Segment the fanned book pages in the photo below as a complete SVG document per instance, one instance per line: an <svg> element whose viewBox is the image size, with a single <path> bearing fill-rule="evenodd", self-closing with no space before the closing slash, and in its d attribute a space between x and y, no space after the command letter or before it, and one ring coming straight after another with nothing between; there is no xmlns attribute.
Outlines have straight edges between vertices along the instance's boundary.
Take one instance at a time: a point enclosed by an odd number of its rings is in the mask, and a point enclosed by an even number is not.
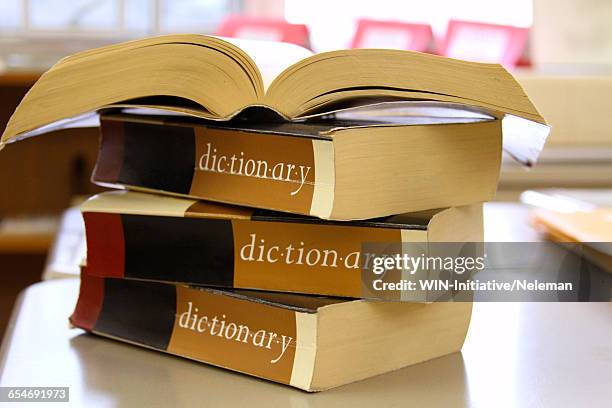
<svg viewBox="0 0 612 408"><path fill-rule="evenodd" d="M78 303L71 319L72 324L95 334L203 362L310 391L320 391L363 379L459 351L463 344L470 321L472 304L468 302L407 303L391 302L376 302L250 291L225 291L180 285L94 277L83 272Z"/></svg>
<svg viewBox="0 0 612 408"><path fill-rule="evenodd" d="M99 194L82 205L87 239L87 273L102 277L182 283L229 288L252 289L359 298L380 298L381 293L370 293L368 283L375 275L362 275L372 265L374 257L412 243L426 245L431 242L481 242L483 238L482 204L428 211L359 222L334 222L287 214L149 194L116 191ZM392 300L409 300L410 290L384 293Z"/></svg>
<svg viewBox="0 0 612 408"><path fill-rule="evenodd" d="M310 51L291 44L224 39L199 35L171 35L128 42L79 53L60 61L41 77L28 93L10 120L2 137L3 144L37 133L108 106L134 106L158 108L214 120L226 120L252 105L269 107L287 119L294 120L349 104L386 100L424 100L457 103L489 111L498 117L509 115L544 125L544 120L516 80L501 65L477 63L408 51L376 49L340 50L313 55Z"/></svg>

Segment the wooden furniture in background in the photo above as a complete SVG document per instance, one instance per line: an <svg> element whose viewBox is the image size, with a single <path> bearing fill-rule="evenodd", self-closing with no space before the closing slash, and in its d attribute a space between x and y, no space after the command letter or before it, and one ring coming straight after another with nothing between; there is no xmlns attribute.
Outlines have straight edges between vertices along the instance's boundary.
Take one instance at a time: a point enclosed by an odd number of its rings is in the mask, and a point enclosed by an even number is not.
<svg viewBox="0 0 612 408"><path fill-rule="evenodd" d="M98 145L98 129L94 128L68 129L27 139L7 145L0 153L0 184L2 188L2 195L0 199L0 217L18 215L41 214L58 214L69 206L72 198L76 195L90 194L101 190L89 182L97 155Z"/></svg>
<svg viewBox="0 0 612 408"><path fill-rule="evenodd" d="M32 283L40 280L48 250L55 233L53 228L34 228L28 231L19 227L21 219L26 225L42 215L52 216L57 215L71 204L72 196L90 194L100 190L88 181L97 156L98 129L70 129L22 141L8 146L0 152L0 336L8 320L10 311L19 292ZM40 75L33 73L5 73L0 76L0 133L4 130L6 123L23 96ZM2 228L10 223L11 228Z"/></svg>
<svg viewBox="0 0 612 408"><path fill-rule="evenodd" d="M23 215L58 214L68 207L73 196L100 191L89 183L89 178L95 162L98 146L98 130L93 128L88 129L67 129L40 137L31 138L15 144L8 145L0 154L0 186L2 186L0 197L0 218ZM6 123L26 92L39 77L38 73L7 72L0 74L0 133L4 130Z"/></svg>
<svg viewBox="0 0 612 408"><path fill-rule="evenodd" d="M35 251L31 252L25 251L17 253L0 253L0 339L4 333L12 310L19 293L25 288L41 279L41 272L44 267L46 256L46 252Z"/></svg>
<svg viewBox="0 0 612 408"><path fill-rule="evenodd" d="M39 78L40 74L33 72L6 72L4 73L0 73L0 95L2 95L0 99L0 133L3 132L8 120L24 95L35 82Z"/></svg>

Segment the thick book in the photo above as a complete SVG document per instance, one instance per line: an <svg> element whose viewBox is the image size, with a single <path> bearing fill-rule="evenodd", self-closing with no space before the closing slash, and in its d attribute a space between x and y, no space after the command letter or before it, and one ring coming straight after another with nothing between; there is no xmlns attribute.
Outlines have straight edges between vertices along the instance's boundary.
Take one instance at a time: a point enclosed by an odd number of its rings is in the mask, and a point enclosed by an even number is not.
<svg viewBox="0 0 612 408"><path fill-rule="evenodd" d="M361 285L372 276L365 275L374 262L373 257L385 255L384 250L390 248L399 253L403 244L425 245L430 242L483 242L482 204L429 211L358 222L335 222L286 214L136 192L114 191L94 196L82 205L86 231L88 273L95 276L183 283L211 286L351 297L369 297L370 292ZM402 292L395 293L400 301Z"/></svg>
<svg viewBox="0 0 612 408"><path fill-rule="evenodd" d="M7 125L0 142L6 143L43 130L47 127L110 106L143 106L161 108L209 119L226 120L251 106L264 106L274 110L289 120L298 119L340 106L366 100L425 100L458 103L488 110L500 116L508 114L538 123L546 123L516 80L501 65L470 62L410 51L383 49L360 49L332 51L314 55L308 50L292 44L217 38L209 36L182 34L137 40L82 52L61 60L42 76L26 95Z"/></svg>
<svg viewBox="0 0 612 408"><path fill-rule="evenodd" d="M109 114L101 117L101 146L92 180L98 184L164 193L337 220L366 219L429 209L459 206L488 201L494 197L498 181L502 148L501 121L489 116L412 118L412 125L375 125L366 121L323 121L307 124L288 123L260 124L233 122L223 126L214 123L147 115Z"/></svg>
<svg viewBox="0 0 612 408"><path fill-rule="evenodd" d="M464 341L471 316L471 303L406 303L353 301L300 295L242 291L225 291L189 286L94 277L83 273L79 300L71 319L72 324L95 334L206 363L310 391L320 391L363 379L459 351Z"/></svg>

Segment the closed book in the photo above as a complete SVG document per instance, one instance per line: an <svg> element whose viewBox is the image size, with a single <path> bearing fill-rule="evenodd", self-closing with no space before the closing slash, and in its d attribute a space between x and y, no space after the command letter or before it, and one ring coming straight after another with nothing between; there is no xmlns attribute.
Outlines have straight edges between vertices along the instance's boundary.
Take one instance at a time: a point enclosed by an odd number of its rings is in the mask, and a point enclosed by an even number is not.
<svg viewBox="0 0 612 408"><path fill-rule="evenodd" d="M373 275L362 275L374 261L374 256L389 248L401 251L402 244L415 243L421 245L436 242L483 242L482 204L407 214L367 221L335 222L320 219L172 197L125 191L112 191L94 196L82 205L87 241L88 273L96 276L171 282L223 287L353 297L370 297L362 285Z"/></svg>
<svg viewBox="0 0 612 408"><path fill-rule="evenodd" d="M412 118L412 124L399 125L352 121L337 122L257 124L240 122L226 125L175 118L139 115L116 114L102 116L101 125L102 139L98 160L92 179L99 184L196 198L337 220L366 219L437 208L459 206L488 201L494 197L498 181L502 148L501 121L491 117L453 118Z"/></svg>
<svg viewBox="0 0 612 408"><path fill-rule="evenodd" d="M203 362L310 391L319 391L363 379L458 351L464 342L471 315L471 303L409 303L350 301L301 295L240 291L224 291L180 285L95 277L83 273L79 299L71 320L72 324L95 334Z"/></svg>

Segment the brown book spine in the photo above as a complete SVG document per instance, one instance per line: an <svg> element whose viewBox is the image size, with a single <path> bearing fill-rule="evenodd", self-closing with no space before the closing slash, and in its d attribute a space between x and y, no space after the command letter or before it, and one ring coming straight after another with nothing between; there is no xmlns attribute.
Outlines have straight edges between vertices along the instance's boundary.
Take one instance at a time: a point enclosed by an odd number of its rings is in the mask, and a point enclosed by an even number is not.
<svg viewBox="0 0 612 408"><path fill-rule="evenodd" d="M148 190L154 190L189 197L328 218L332 210L334 185L333 164L333 141L307 137L208 127L201 125L185 125L132 121L125 121L119 118L103 117L101 123L102 141L97 163L92 178L95 183L119 185Z"/></svg>
<svg viewBox="0 0 612 408"><path fill-rule="evenodd" d="M364 289L364 272L372 264L375 254L366 248L400 248L403 240L427 241L426 226L414 226L409 231L401 228L323 222L271 221L255 214L247 218L227 218L197 217L196 206L205 211L201 203L197 202L183 211L190 216L161 216L92 212L84 212L88 253L88 273L97 276L193 284L231 288L252 289L347 297L368 297Z"/></svg>
<svg viewBox="0 0 612 408"><path fill-rule="evenodd" d="M99 335L109 337L293 386L308 389L312 378L315 342L303 348L303 339L298 342L299 325L313 324L315 315L224 292L160 283L98 278L82 273L81 291L75 312L71 318L71 324ZM308 337L302 326L303 336Z"/></svg>

